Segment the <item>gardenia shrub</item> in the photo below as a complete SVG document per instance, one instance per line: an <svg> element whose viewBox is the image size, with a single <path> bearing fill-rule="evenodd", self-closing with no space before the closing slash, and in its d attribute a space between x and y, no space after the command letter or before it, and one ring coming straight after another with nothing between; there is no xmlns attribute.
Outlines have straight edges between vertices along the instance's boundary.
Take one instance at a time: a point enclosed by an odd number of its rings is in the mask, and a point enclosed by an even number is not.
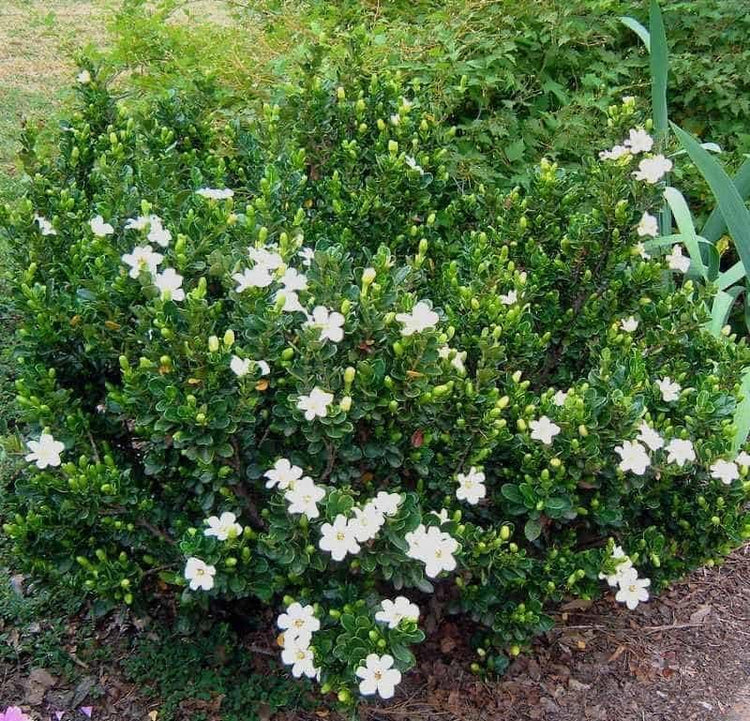
<svg viewBox="0 0 750 721"><path fill-rule="evenodd" d="M9 243L18 333L19 469L10 486L4 530L14 540L19 565L111 604L180 603L205 611L218 604L274 609L282 663L348 704L360 695L390 698L409 667L427 613L457 613L474 623L478 665L497 672L551 621L546 613L565 597L591 598L605 591L630 608L694 566L717 558L750 534L745 505L749 457L731 453L740 377L750 358L745 341L705 331L707 289L692 285L678 244L666 258L650 257L642 242L657 233L654 216L670 161L653 146L646 119L632 98L610 109L609 126L580 173L566 173L543 160L528 192L465 191L443 165L455 132L436 123L397 75L371 76L345 88L312 75L278 105L252 109L228 122L212 108L210 88L170 94L136 115L114 101L94 67L79 76L80 107L61 131L57 157L38 158L29 134L24 156L29 175L26 198L1 210L2 238Z"/></svg>

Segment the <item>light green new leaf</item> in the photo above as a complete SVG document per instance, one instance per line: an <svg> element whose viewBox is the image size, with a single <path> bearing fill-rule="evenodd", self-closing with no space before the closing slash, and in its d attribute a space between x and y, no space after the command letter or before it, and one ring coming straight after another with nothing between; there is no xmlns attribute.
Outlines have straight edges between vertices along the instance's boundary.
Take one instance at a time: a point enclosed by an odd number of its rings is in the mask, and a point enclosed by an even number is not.
<svg viewBox="0 0 750 721"><path fill-rule="evenodd" d="M736 186L715 158L707 151L701 145L694 137L677 126L672 124L673 129L695 164L711 188L729 232L733 239L738 254L743 264L746 276L750 268L750 214Z"/></svg>
<svg viewBox="0 0 750 721"><path fill-rule="evenodd" d="M642 41L649 52L651 43L650 38L650 33L643 25L633 18L625 16L619 18L620 21L627 27L636 33Z"/></svg>
<svg viewBox="0 0 750 721"><path fill-rule="evenodd" d="M719 207L716 207L709 217L704 226L701 234L708 240L713 243L717 242L725 231L727 227ZM741 198L745 201L750 195L750 158L747 158L735 176L733 182Z"/></svg>
<svg viewBox="0 0 750 721"><path fill-rule="evenodd" d="M739 452L744 444L750 432L750 368L746 368L743 374L741 386L741 392L743 399L738 405L735 412L734 421L737 430L733 442L732 450L735 454Z"/></svg>
<svg viewBox="0 0 750 721"><path fill-rule="evenodd" d="M718 286L720 290L724 290L727 288L743 279L746 276L744 267L741 261L739 261L730 268L719 275L718 280Z"/></svg>

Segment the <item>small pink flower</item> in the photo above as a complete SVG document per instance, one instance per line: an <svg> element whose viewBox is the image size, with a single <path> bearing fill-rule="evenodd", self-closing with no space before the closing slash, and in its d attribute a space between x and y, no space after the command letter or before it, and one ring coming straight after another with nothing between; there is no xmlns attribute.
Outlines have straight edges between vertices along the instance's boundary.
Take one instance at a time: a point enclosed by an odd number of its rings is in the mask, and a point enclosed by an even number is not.
<svg viewBox="0 0 750 721"><path fill-rule="evenodd" d="M0 721L31 721L29 717L25 714L22 711L19 707L14 706L8 707L4 713L0 714Z"/></svg>
<svg viewBox="0 0 750 721"><path fill-rule="evenodd" d="M56 711L55 710L54 715L57 720L57 721L61 721L61 720L65 713L64 711Z"/></svg>
<svg viewBox="0 0 750 721"><path fill-rule="evenodd" d="M85 706L87 707L80 707L80 709L79 709L83 714L89 718L91 718L92 714L93 708L89 706Z"/></svg>

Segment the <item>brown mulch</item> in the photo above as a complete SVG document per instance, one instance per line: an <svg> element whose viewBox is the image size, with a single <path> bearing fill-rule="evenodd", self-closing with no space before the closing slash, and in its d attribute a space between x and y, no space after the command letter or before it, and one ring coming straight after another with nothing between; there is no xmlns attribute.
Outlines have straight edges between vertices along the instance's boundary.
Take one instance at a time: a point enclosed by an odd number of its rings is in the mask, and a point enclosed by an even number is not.
<svg viewBox="0 0 750 721"><path fill-rule="evenodd" d="M471 655L464 630L445 620L434 635L436 640L420 649L418 669L407 675L394 702L361 708L362 721L530 721L750 721L750 545L732 554L720 568L701 569L660 596L630 612L609 598L593 603L577 601L562 607L556 628L537 640L532 651L515 660L504 677L494 682L472 675L468 668ZM41 669L23 672L0 665L0 702L19 703L35 718L48 719L55 708L95 705L94 721L137 718L146 721L159 704L139 697L139 689L126 682L116 667L86 668L84 678L72 687ZM255 710L263 720L294 721L323 718L340 721L340 716L323 708L312 714L283 713L272 716L262 705ZM214 721L221 720L221 697L208 702L195 699L200 708L186 704L181 718L190 719L198 710ZM110 642L117 644L117 629L110 629Z"/></svg>

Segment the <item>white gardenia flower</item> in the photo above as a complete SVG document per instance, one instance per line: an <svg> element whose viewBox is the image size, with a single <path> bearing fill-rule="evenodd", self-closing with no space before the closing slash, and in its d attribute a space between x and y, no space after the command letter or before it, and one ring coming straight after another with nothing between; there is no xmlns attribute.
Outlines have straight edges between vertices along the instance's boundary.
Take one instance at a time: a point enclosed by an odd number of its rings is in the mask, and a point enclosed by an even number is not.
<svg viewBox="0 0 750 721"><path fill-rule="evenodd" d="M516 290L512 290L505 294L501 294L499 297L500 302L505 305L511 305L515 304L518 300L518 294Z"/></svg>
<svg viewBox="0 0 750 721"><path fill-rule="evenodd" d="M412 531L405 534L405 539L408 545L408 549L406 555L411 558L417 560L423 560L427 530L424 524L420 524L417 528Z"/></svg>
<svg viewBox="0 0 750 721"><path fill-rule="evenodd" d="M86 68L76 75L76 79L79 84L85 85L90 83L92 78L90 73Z"/></svg>
<svg viewBox="0 0 750 721"><path fill-rule="evenodd" d="M270 489L278 486L279 490L286 490L294 487L295 483L302 477L303 472L302 468L292 464L287 458L280 458L275 463L274 467L263 474L268 479L266 483L266 488Z"/></svg>
<svg viewBox="0 0 750 721"><path fill-rule="evenodd" d="M162 247L167 247L172 239L172 235L170 231L162 226L161 221L152 223L151 227L147 235L147 239L152 242L156 243Z"/></svg>
<svg viewBox="0 0 750 721"><path fill-rule="evenodd" d="M157 274L154 279L154 284L161 292L163 298L170 298L174 301L181 301L185 299L185 293L182 287L183 277L177 273L173 268L167 268L162 272Z"/></svg>
<svg viewBox="0 0 750 721"><path fill-rule="evenodd" d="M341 313L329 311L325 306L316 306L313 310L310 318L304 325L316 328L320 330L320 336L319 340L323 342L330 340L335 343L340 342L344 336L343 326L345 321L344 317Z"/></svg>
<svg viewBox="0 0 750 721"><path fill-rule="evenodd" d="M640 426L637 440L646 445L652 452L660 449L664 446L664 441L660 434L643 421Z"/></svg>
<svg viewBox="0 0 750 721"><path fill-rule="evenodd" d="M214 586L214 577L216 572L216 568L195 557L190 557L187 561L184 573L185 578L189 581L189 588L194 591L199 589L207 591L211 590Z"/></svg>
<svg viewBox="0 0 750 721"><path fill-rule="evenodd" d="M124 264L130 266L129 277L137 279L143 270L151 276L155 276L158 272L158 266L163 260L164 256L160 253L154 252L152 246L135 246L130 254L123 254L121 258Z"/></svg>
<svg viewBox="0 0 750 721"><path fill-rule="evenodd" d="M256 361L255 362L260 371L261 376L269 375L271 371L270 366L268 362L264 360Z"/></svg>
<svg viewBox="0 0 750 721"><path fill-rule="evenodd" d="M408 556L424 563L426 575L431 578L438 576L443 571L451 571L455 569L457 564L454 555L458 548L458 542L446 532L442 531L437 527L433 526L426 529L422 524L416 530L405 535L409 545Z"/></svg>
<svg viewBox="0 0 750 721"><path fill-rule="evenodd" d="M442 508L439 512L434 510L430 511L431 514L438 518L441 525L449 520L449 512L446 508Z"/></svg>
<svg viewBox="0 0 750 721"><path fill-rule="evenodd" d="M396 514L403 499L400 493L388 493L381 490L371 502L379 512L387 516L392 516Z"/></svg>
<svg viewBox="0 0 750 721"><path fill-rule="evenodd" d="M636 331L640 322L633 316L631 316L626 319L622 319L620 322L621 329L625 332L631 333Z"/></svg>
<svg viewBox="0 0 750 721"><path fill-rule="evenodd" d="M646 578L638 578L636 568L630 568L622 574L618 582L620 587L616 595L616 600L621 603L625 603L629 610L633 610L637 607L639 603L647 601L649 597L649 593L647 589L650 585L650 579Z"/></svg>
<svg viewBox="0 0 750 721"><path fill-rule="evenodd" d="M268 249L264 247L259 248L251 247L247 249L250 258L254 263L256 267L260 266L269 271L279 269L284 265L283 260L279 253Z"/></svg>
<svg viewBox="0 0 750 721"><path fill-rule="evenodd" d="M127 230L131 229L139 231L144 230L152 224L150 223L157 221L161 222L160 217L153 215L140 215L135 218L130 218L126 220L124 227Z"/></svg>
<svg viewBox="0 0 750 721"><path fill-rule="evenodd" d="M736 459L736 463L741 466L750 467L750 454L744 451L742 451L737 455Z"/></svg>
<svg viewBox="0 0 750 721"><path fill-rule="evenodd" d="M307 314L305 309L301 304L297 292L289 290L283 289L275 293L274 301L277 301L280 297L284 299L284 304L282 308L282 312L301 312Z"/></svg>
<svg viewBox="0 0 750 721"><path fill-rule="evenodd" d="M52 435L46 433L42 433L37 441L28 441L26 445L30 452L25 456L25 460L29 462L34 462L39 469L43 469L47 467L58 467L61 463L60 455L64 450L64 443L56 441Z"/></svg>
<svg viewBox="0 0 750 721"><path fill-rule="evenodd" d="M229 189L217 189L204 187L195 191L198 196L214 200L222 200L232 198L234 194L233 190Z"/></svg>
<svg viewBox="0 0 750 721"><path fill-rule="evenodd" d="M657 155L651 158L644 158L639 164L639 169L633 173L636 180L642 180L650 184L655 184L661 180L665 174L672 170L673 162L662 155Z"/></svg>
<svg viewBox="0 0 750 721"><path fill-rule="evenodd" d="M298 251L298 255L302 258L302 262L306 267L310 267L314 259L315 252L313 248L308 247L304 247Z"/></svg>
<svg viewBox="0 0 750 721"><path fill-rule="evenodd" d="M232 277L237 282L236 292L241 293L250 288L264 288L268 286L273 282L273 278L268 269L263 266L256 265L251 269L246 269L241 273L234 273Z"/></svg>
<svg viewBox="0 0 750 721"><path fill-rule="evenodd" d="M650 254L646 251L644 243L640 242L634 246L637 255L646 260L650 259Z"/></svg>
<svg viewBox="0 0 750 721"><path fill-rule="evenodd" d="M615 452L622 458L618 468L624 472L630 471L637 475L643 475L650 464L650 458L644 446L636 441L624 441L622 445L614 448Z"/></svg>
<svg viewBox="0 0 750 721"><path fill-rule="evenodd" d="M558 390L554 395L552 400L554 405L560 407L564 406L568 396L568 392L566 391Z"/></svg>
<svg viewBox="0 0 750 721"><path fill-rule="evenodd" d="M114 233L114 229L112 225L105 222L102 216L98 215L90 221L89 226L96 237L105 237Z"/></svg>
<svg viewBox="0 0 750 721"><path fill-rule="evenodd" d="M328 523L324 523L321 528L321 537L319 541L319 546L321 550L330 552L334 561L341 561L349 553L355 555L360 551L360 547L356 539L354 529L343 514L336 515L333 524Z"/></svg>
<svg viewBox="0 0 750 721"><path fill-rule="evenodd" d="M624 145L634 154L650 152L654 143L653 139L644 129L630 129L629 134L629 138L624 141Z"/></svg>
<svg viewBox="0 0 750 721"><path fill-rule="evenodd" d="M531 434L531 438L540 441L546 445L550 445L556 435L560 433L561 429L558 425L553 422L546 416L542 416L537 420L530 420L529 425L532 430Z"/></svg>
<svg viewBox="0 0 750 721"><path fill-rule="evenodd" d="M445 360L450 359L450 364L460 373L465 373L465 362L467 355L466 351L461 352L451 348L447 344L438 348L438 354L441 360Z"/></svg>
<svg viewBox="0 0 750 721"><path fill-rule="evenodd" d="M359 687L360 694L365 696L377 693L382 699L389 699L393 697L396 685L401 682L401 672L393 668L394 659L388 654L380 656L372 652L366 657L365 665L357 668L355 673L361 680Z"/></svg>
<svg viewBox="0 0 750 721"><path fill-rule="evenodd" d="M696 457L693 445L690 440L676 439L672 439L667 445L665 449L668 454L667 461L670 463L676 463L679 467L683 467L686 462L694 461Z"/></svg>
<svg viewBox="0 0 750 721"><path fill-rule="evenodd" d="M303 606L298 602L294 602L287 607L286 612L280 614L277 619L277 624L278 628L284 631L284 641L285 647L290 641L301 637L307 641L313 633L320 629L320 621L314 616L314 609L312 605L307 605Z"/></svg>
<svg viewBox="0 0 750 721"><path fill-rule="evenodd" d="M623 157L630 155L630 149L622 145L616 145L610 150L604 150L599 153L599 158L602 160L617 160Z"/></svg>
<svg viewBox="0 0 750 721"><path fill-rule="evenodd" d="M237 537L243 533L243 527L237 521L236 515L231 512L223 512L220 517L212 516L205 520L209 527L204 530L204 536L217 538L217 540L222 541Z"/></svg>
<svg viewBox="0 0 750 721"><path fill-rule="evenodd" d="M332 402L334 397L332 393L327 392L316 386L312 390L309 395L299 395L297 402L297 408L305 412L305 419L311 421L317 417L326 417L328 413L328 407Z"/></svg>
<svg viewBox="0 0 750 721"><path fill-rule="evenodd" d="M472 466L467 474L457 473L457 478L459 486L455 493L458 500L463 500L472 505L476 505L480 499L486 497L485 474Z"/></svg>
<svg viewBox="0 0 750 721"><path fill-rule="evenodd" d="M237 377L244 377L249 373L254 362L250 359L243 359L235 355L233 355L230 362L230 368Z"/></svg>
<svg viewBox="0 0 750 721"><path fill-rule="evenodd" d="M34 215L34 220L38 225L41 235L44 236L57 235L57 232L50 221L42 216L38 215Z"/></svg>
<svg viewBox="0 0 750 721"><path fill-rule="evenodd" d="M303 675L309 678L314 678L317 676L319 669L315 667L313 650L310 647L310 635L301 634L295 637L291 638L287 641L285 633L284 648L281 654L282 661L285 665L292 666L292 675L296 678L302 677Z"/></svg>
<svg viewBox="0 0 750 721"><path fill-rule="evenodd" d="M307 290L307 279L305 274L301 273L294 268L287 268L279 281L284 287L286 291L296 292Z"/></svg>
<svg viewBox="0 0 750 721"><path fill-rule="evenodd" d="M316 485L309 476L305 476L294 482L285 491L284 498L290 503L287 509L290 514L300 514L305 515L309 520L318 518L320 514L317 505L325 496L325 490L321 487Z"/></svg>
<svg viewBox="0 0 750 721"><path fill-rule="evenodd" d="M397 628L399 624L403 619L414 621L418 620L420 613L419 607L404 596L398 596L393 600L387 599L381 600L381 610L375 613L375 620L387 624L390 629Z"/></svg>
<svg viewBox="0 0 750 721"><path fill-rule="evenodd" d="M439 321L439 316L430 306L426 301L419 301L414 307L410 313L400 313L396 315L396 320L404 325L401 330L402 336L410 336L435 326Z"/></svg>
<svg viewBox="0 0 750 721"><path fill-rule="evenodd" d="M739 479L739 469L737 463L724 460L717 460L710 468L712 477L727 485L731 485L732 482Z"/></svg>
<svg viewBox="0 0 750 721"><path fill-rule="evenodd" d="M656 384L661 392L662 398L665 402L671 402L676 401L679 399L681 391L681 387L677 382L673 382L669 376L657 381Z"/></svg>
<svg viewBox="0 0 750 721"><path fill-rule="evenodd" d="M668 263L668 267L672 270L678 271L683 273L687 273L690 267L691 262L689 257L683 255L681 245L674 245L671 253L666 256Z"/></svg>
<svg viewBox="0 0 750 721"><path fill-rule="evenodd" d="M659 233L658 221L656 217L646 212L644 212L637 227L637 233L639 237L656 237Z"/></svg>
<svg viewBox="0 0 750 721"><path fill-rule="evenodd" d="M356 539L360 543L365 543L374 538L385 522L384 515L373 502L369 502L362 508L353 508L354 517L348 521L350 527Z"/></svg>
<svg viewBox="0 0 750 721"><path fill-rule="evenodd" d="M614 573L609 575L602 572L599 573L599 579L605 579L610 587L614 587L619 585L620 581L628 570L632 568L632 562L620 546L615 546L612 553L612 557L616 563L616 568Z"/></svg>

